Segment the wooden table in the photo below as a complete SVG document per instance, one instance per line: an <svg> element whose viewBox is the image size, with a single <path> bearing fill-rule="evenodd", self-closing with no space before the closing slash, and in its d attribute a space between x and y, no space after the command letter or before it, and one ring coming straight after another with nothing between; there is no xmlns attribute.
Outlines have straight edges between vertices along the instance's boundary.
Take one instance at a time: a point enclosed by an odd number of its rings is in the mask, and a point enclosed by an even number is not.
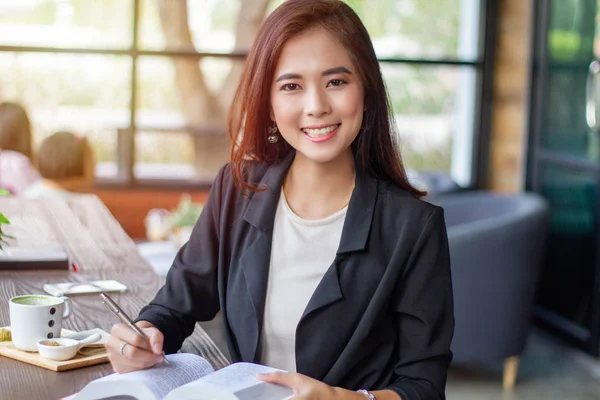
<svg viewBox="0 0 600 400"><path fill-rule="evenodd" d="M0 326L9 326L9 312L8 301L11 297L22 294L43 293L42 285L50 282L83 281L102 279L115 279L130 287L128 292L112 296L129 315L137 315L138 311L153 298L156 292L164 284L164 279L157 276L136 251L133 241L128 237L101 202L95 196L83 195L64 201L32 201L14 198L0 198L0 209L13 223L6 232L17 236L19 244L36 244L40 245L61 244L79 268L80 272L60 271L0 271ZM55 372L0 356L0 399L56 399L79 391L91 380L112 373L110 363L63 372ZM109 332L112 325L116 322L115 317L106 310L97 295L72 296L73 314L62 324L65 328L77 331L99 328ZM184 344L182 351L200 354L212 363L215 368L221 368L229 362L201 327L197 325L193 335L188 338Z"/></svg>

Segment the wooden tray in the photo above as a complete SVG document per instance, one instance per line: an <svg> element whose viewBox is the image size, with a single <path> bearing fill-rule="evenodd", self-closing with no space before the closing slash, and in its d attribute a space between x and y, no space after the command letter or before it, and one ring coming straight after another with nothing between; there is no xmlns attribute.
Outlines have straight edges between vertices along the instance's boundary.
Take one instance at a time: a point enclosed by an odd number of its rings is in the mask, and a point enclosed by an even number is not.
<svg viewBox="0 0 600 400"><path fill-rule="evenodd" d="M84 356L78 353L74 358L64 361L58 361L47 359L42 357L36 352L28 352L17 349L11 342L0 342L0 355L51 370L60 372L98 364L105 363L109 361L107 352L105 351L102 353L90 356ZM61 336L65 336L74 332L66 329L62 329Z"/></svg>

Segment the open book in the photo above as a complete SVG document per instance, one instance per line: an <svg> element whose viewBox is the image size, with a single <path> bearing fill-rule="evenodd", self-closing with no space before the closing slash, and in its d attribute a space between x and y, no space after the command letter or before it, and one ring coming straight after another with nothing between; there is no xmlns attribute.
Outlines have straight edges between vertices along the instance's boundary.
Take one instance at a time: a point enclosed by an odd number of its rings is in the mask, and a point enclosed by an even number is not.
<svg viewBox="0 0 600 400"><path fill-rule="evenodd" d="M256 399L267 400L284 400L293 397L293 391L286 387L260 381L256 378L256 374L272 372L278 370L268 367L250 363L235 363L215 372L209 362L197 355L180 353L166 356L170 364L162 363L150 369L121 374L117 373L92 381L77 394L69 399L80 400L121 399L154 400L192 400L252 400Z"/></svg>

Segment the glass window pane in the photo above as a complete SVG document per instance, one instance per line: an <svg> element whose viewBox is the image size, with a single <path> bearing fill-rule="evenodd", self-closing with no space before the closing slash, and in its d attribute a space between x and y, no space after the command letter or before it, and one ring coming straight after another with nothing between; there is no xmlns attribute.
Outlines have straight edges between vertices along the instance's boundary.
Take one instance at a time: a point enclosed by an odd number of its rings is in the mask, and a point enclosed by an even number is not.
<svg viewBox="0 0 600 400"><path fill-rule="evenodd" d="M371 37L378 57L387 58L456 58L474 61L477 57L479 26L480 0L452 0L438 1L406 0L402 1L392 0L347 0L361 18Z"/></svg>
<svg viewBox="0 0 600 400"><path fill-rule="evenodd" d="M394 115L400 136L401 150L406 167L415 170L440 171L451 173L452 177L460 184L465 186L470 183L475 101L475 88L476 70L469 67L451 67L411 66L404 64L382 64L382 69L393 108Z"/></svg>
<svg viewBox="0 0 600 400"><path fill-rule="evenodd" d="M586 115L586 99L585 95L587 76L587 70L583 68L550 68L546 80L546 107L543 117L541 128L541 147L551 151L566 154L585 160L596 162L600 159L600 141L598 135L587 126Z"/></svg>
<svg viewBox="0 0 600 400"><path fill-rule="evenodd" d="M416 0L405 0L400 2L395 0L350 0L349 3L359 15L370 33L377 53L379 57L428 58L457 58L474 61L477 57L479 30L479 0L449 0L441 2ZM168 8L160 9L158 0L141 0L140 41L142 48L156 50L196 50L202 52L231 52L235 49L242 51L248 51L254 39L246 34L257 30L249 27L253 18L240 19L240 15L266 15L281 4L283 0L187 0L187 9L183 0L170 0ZM243 29L244 34L236 38L236 29Z"/></svg>
<svg viewBox="0 0 600 400"><path fill-rule="evenodd" d="M581 327L590 330L592 325L592 309L594 274L594 261L597 256L598 231L598 180L594 175L588 176L580 171L544 164L540 170L540 193L550 202L550 223L544 269L538 288L538 303Z"/></svg>
<svg viewBox="0 0 600 400"><path fill-rule="evenodd" d="M132 0L47 0L43 1L4 0L0 1L0 44L15 46L36 46L66 48L72 47L91 48L127 48L131 46L133 33L132 28Z"/></svg>
<svg viewBox="0 0 600 400"><path fill-rule="evenodd" d="M193 143L196 149L194 179L210 182L223 164L228 161L230 147L226 117L233 94L239 80L243 62L240 60L205 57L201 59L157 57L140 57L138 67L138 83L136 123L138 129L150 131L190 132L193 136ZM165 156L157 153L153 160L151 150L141 149L148 162L160 162ZM166 156L167 160L176 160L177 154Z"/></svg>
<svg viewBox="0 0 600 400"><path fill-rule="evenodd" d="M240 11L240 0L187 0L187 9L185 0L170 0L168 4L157 0L141 0L140 7L140 42L141 48L155 50L181 50L207 52L233 52L235 45L235 32L237 19ZM249 50L252 40L244 40L248 44L241 50ZM158 5L164 5L162 12Z"/></svg>
<svg viewBox="0 0 600 400"><path fill-rule="evenodd" d="M135 137L135 143L136 149L134 171L135 177L139 179L175 179L190 180L195 178L195 171L194 164L195 158L193 138L187 132L175 131L149 131L137 130Z"/></svg>
<svg viewBox="0 0 600 400"><path fill-rule="evenodd" d="M548 56L548 64L542 63L547 69L547 74L543 75L545 80L541 83L544 87L542 120L540 130L540 144L545 150L575 157L583 161L597 162L600 158L600 138L588 125L586 116L587 102L586 96L589 65L594 56L594 52L598 55L598 38L594 39L594 32L598 30L598 2L594 0L572 0L566 1L550 0L548 4L549 19L547 36Z"/></svg>
<svg viewBox="0 0 600 400"><path fill-rule="evenodd" d="M25 106L30 116L33 127L34 142L37 146L46 137L59 130L69 130L76 134L87 136L92 143L97 161L96 169L99 176L116 176L116 155L117 129L128 128L129 120L131 60L127 57L90 55L78 55L35 53L22 53L0 52L0 98L4 101L15 101Z"/></svg>
<svg viewBox="0 0 600 400"><path fill-rule="evenodd" d="M585 67L593 58L594 50L598 51L597 44L594 44L596 26L598 22L597 14L598 2L594 0L549 0L547 8L549 13L547 38L548 56L552 61L563 62L584 63Z"/></svg>

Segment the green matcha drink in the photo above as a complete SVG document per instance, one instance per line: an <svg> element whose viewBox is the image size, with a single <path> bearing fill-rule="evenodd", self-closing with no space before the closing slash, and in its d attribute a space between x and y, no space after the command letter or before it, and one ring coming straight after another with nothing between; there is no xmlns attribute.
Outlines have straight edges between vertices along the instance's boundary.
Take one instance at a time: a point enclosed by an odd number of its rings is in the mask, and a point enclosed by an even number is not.
<svg viewBox="0 0 600 400"><path fill-rule="evenodd" d="M24 296L20 296L12 299L12 303L13 302L20 305L28 305L43 306L56 305L62 303L61 299L54 298L49 296L37 295L26 295Z"/></svg>

